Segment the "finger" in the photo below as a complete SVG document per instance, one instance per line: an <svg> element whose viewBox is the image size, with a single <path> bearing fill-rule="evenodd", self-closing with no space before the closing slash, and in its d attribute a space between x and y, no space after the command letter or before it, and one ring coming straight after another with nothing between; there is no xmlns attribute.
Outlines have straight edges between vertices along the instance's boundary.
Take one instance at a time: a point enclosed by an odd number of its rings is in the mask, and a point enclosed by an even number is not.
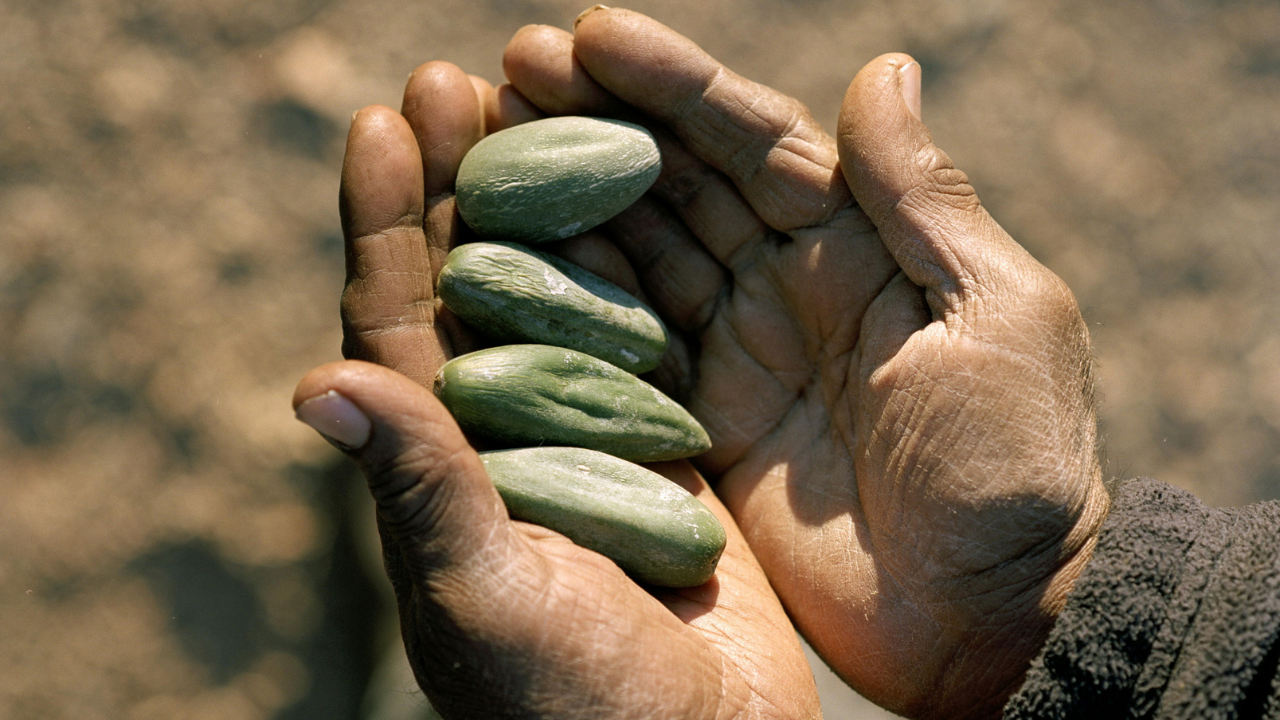
<svg viewBox="0 0 1280 720"><path fill-rule="evenodd" d="M422 158L425 195L429 200L452 194L458 166L468 150L483 137L482 112L478 96L470 78L458 67L446 62L429 62L417 68L411 76L404 93L402 112L416 136Z"/></svg>
<svg viewBox="0 0 1280 720"><path fill-rule="evenodd" d="M495 102L494 98L496 91L492 84L480 76L469 74L468 78L472 85L477 97L477 104L480 115L480 130L483 136L489 132L487 125L487 107Z"/></svg>
<svg viewBox="0 0 1280 720"><path fill-rule="evenodd" d="M724 268L700 248L697 239L660 203L643 196L607 224L606 228L637 274L653 307L665 321L681 331L696 334L709 322L718 304L728 293L728 279Z"/></svg>
<svg viewBox="0 0 1280 720"><path fill-rule="evenodd" d="M909 372L918 370L908 364L890 364L911 337L930 322L931 316L921 288L909 280L904 273L898 272L888 283L868 307L864 316L858 365L862 368L863 380L869 381L874 388L903 386L890 376L893 372Z"/></svg>
<svg viewBox="0 0 1280 720"><path fill-rule="evenodd" d="M546 116L539 109L510 84L504 84L497 87L485 105L485 125L487 133L492 133L527 122L540 119Z"/></svg>
<svg viewBox="0 0 1280 720"><path fill-rule="evenodd" d="M838 171L835 143L800 102L737 75L709 56L690 40L649 18L627 10L602 8L582 16L575 29L574 54L585 70L607 91L664 123L700 158L729 177L761 218L771 227L784 231L821 224L849 203L850 195Z"/></svg>
<svg viewBox="0 0 1280 720"><path fill-rule="evenodd" d="M692 345L697 341L687 340L677 333L671 333L668 346L657 367L646 375L647 380L666 395L682 405L688 405L697 385L696 359Z"/></svg>
<svg viewBox="0 0 1280 720"><path fill-rule="evenodd" d="M545 26L529 26L516 33L504 53L504 69L513 84L547 112L615 117L645 125L654 133L662 158L662 171L651 192L666 201L714 257L732 269L751 260L751 250L775 232L763 222L730 179L697 157L663 128L624 105L586 74L574 55L573 37L560 29Z"/></svg>
<svg viewBox="0 0 1280 720"><path fill-rule="evenodd" d="M371 106L354 113L349 132L340 189L340 212L343 230L350 239L378 234L394 227L418 225L423 210L421 161L407 125L395 111L381 106Z"/></svg>
<svg viewBox="0 0 1280 720"><path fill-rule="evenodd" d="M389 369L368 363L350 361L330 364L312 370L298 385L293 400L297 417L343 449L360 466L367 479L386 533L394 540L416 588L438 580L442 573L458 571L473 579L493 572L495 558L503 557L512 538L508 516L479 459L447 411L426 388Z"/></svg>
<svg viewBox="0 0 1280 720"><path fill-rule="evenodd" d="M503 53L503 73L521 93L542 110L553 115L591 115L615 117L634 113L630 108L598 84L585 70L574 54L574 40L572 35L558 28L542 25L529 25L518 30Z"/></svg>
<svg viewBox="0 0 1280 720"><path fill-rule="evenodd" d="M648 305L649 301L643 292L635 272L626 256L621 252L617 246L598 231L592 230L579 235L546 245L547 250L564 259L616 285Z"/></svg>
<svg viewBox="0 0 1280 720"><path fill-rule="evenodd" d="M839 147L843 171L857 200L876 225L885 244L913 283L925 288L930 306L938 316L960 309L965 302L984 295L989 298L1008 297L1030 290L1047 272L1007 235L983 208L966 175L955 168L948 156L934 145L930 134L919 118L919 64L904 54L887 54L872 61L859 72L846 93L838 127Z"/></svg>
<svg viewBox="0 0 1280 720"><path fill-rule="evenodd" d="M545 117L542 112L508 83L495 88L485 79L475 75L468 75L476 92L482 116L481 128L485 136L513 126Z"/></svg>
<svg viewBox="0 0 1280 720"><path fill-rule="evenodd" d="M347 275L341 306L344 336L343 356L378 363L396 368L420 383L429 384L448 352L441 333L436 331L432 303L432 265L423 231L424 199L422 162L414 135L404 118L390 108L375 106L356 113L349 134L340 190L340 207L346 247Z"/></svg>

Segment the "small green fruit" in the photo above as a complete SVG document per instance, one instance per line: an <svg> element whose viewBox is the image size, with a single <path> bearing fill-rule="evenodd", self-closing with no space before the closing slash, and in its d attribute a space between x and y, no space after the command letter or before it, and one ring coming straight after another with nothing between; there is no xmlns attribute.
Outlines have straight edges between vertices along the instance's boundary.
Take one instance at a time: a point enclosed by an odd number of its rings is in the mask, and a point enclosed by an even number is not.
<svg viewBox="0 0 1280 720"><path fill-rule="evenodd" d="M675 483L636 464L591 450L563 447L540 447L480 453L481 459L513 518L538 524L565 535L579 545L607 556L640 582L667 587L692 587L710 580L727 541L723 526L699 500Z"/></svg>
<svg viewBox="0 0 1280 720"><path fill-rule="evenodd" d="M619 287L563 259L514 244L499 242L479 242L459 246L450 253L438 280L437 292L447 307L467 323L500 342L532 342L574 349L604 360L635 374L656 368L666 348L668 339L666 329L653 311Z"/></svg>
<svg viewBox="0 0 1280 720"><path fill-rule="evenodd" d="M575 350L533 344L495 347L463 355L446 363L435 377L435 393L466 432L509 446L563 445L593 449L636 462L669 460L699 455L712 447L707 433L686 410L651 385L613 365Z"/></svg>
<svg viewBox="0 0 1280 720"><path fill-rule="evenodd" d="M484 237L532 243L561 239L580 233L613 217L637 200L655 182L661 167L660 155L652 135L643 128L623 121L570 116L543 119L511 127L484 138L467 153L459 167L456 183L457 208L467 225Z"/></svg>

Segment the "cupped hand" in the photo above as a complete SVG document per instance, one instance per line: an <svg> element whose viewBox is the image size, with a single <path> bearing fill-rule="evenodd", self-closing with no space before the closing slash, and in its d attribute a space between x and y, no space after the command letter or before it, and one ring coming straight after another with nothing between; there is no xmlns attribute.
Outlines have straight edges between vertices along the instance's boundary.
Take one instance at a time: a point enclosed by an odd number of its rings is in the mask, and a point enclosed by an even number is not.
<svg viewBox="0 0 1280 720"><path fill-rule="evenodd" d="M640 14L603 8L583 14L573 35L547 27L524 28L509 45L504 64L514 93L548 114L614 115L646 124L659 139L665 169L651 193L605 228L626 262L612 274L631 276L680 337L657 376L705 424L715 447L697 462L733 514L793 619L826 661L861 693L899 713L919 717L993 716L1018 684L1088 556L1108 503L1096 454L1088 334L1071 292L997 225L919 119L919 66L903 55L880 56L858 73L845 98L837 140L826 134L798 102L731 73L688 40Z"/></svg>
<svg viewBox="0 0 1280 720"><path fill-rule="evenodd" d="M343 171L341 207L347 246L348 278L342 301L345 355L356 360L319 367L302 380L293 399L300 418L325 433L362 467L376 501L387 568L398 599L404 643L419 683L436 709L446 718L803 718L820 716L814 683L792 626L731 517L688 462L663 463L654 468L691 491L722 520L729 542L711 582L686 590L645 589L631 580L612 562L544 528L510 520L474 449L427 387L445 359L475 347L474 340L434 299L434 278L461 232L452 193L457 166L465 152L490 129L537 117L539 111L509 88L496 89L451 65L433 62L418 69L410 79L401 113L376 106L354 116ZM564 248L589 265L612 245L585 237Z"/></svg>

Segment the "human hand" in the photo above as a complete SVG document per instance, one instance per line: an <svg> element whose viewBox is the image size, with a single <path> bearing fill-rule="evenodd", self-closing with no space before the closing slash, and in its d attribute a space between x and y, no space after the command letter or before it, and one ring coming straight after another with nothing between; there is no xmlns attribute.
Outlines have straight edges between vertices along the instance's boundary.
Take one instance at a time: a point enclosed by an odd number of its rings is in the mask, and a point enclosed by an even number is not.
<svg viewBox="0 0 1280 720"><path fill-rule="evenodd" d="M879 57L860 72L845 100L837 142L825 133L798 102L734 75L687 40L646 17L623 10L597 9L580 18L573 35L545 27L524 28L509 45L504 66L515 90L547 113L620 116L647 125L658 137L665 167L651 194L606 227L640 285L680 338L659 378L705 424L715 446L698 464L710 475L799 628L833 668L864 695L906 716L959 718L992 716L1016 688L1090 553L1108 503L1096 456L1088 334L1070 290L1000 229L918 119L919 67L902 54Z"/></svg>
<svg viewBox="0 0 1280 720"><path fill-rule="evenodd" d="M348 361L320 367L304 377L293 398L299 417L333 439L362 467L376 501L387 569L398 599L404 644L420 685L443 717L672 718L799 718L820 716L813 679L790 622L728 513L688 462L663 463L654 468L692 492L720 518L729 539L713 580L697 588L645 590L608 560L542 527L510 520L475 451L428 388L441 363L475 343L434 299L434 278L461 231L451 195L457 164L488 127L497 127L536 117L537 111L508 89L499 91L447 64L433 62L418 69L409 81L402 114L384 107L365 108L352 119L340 201L347 244L348 280L343 299L344 355L378 363ZM586 237L568 247L589 265L594 246Z"/></svg>

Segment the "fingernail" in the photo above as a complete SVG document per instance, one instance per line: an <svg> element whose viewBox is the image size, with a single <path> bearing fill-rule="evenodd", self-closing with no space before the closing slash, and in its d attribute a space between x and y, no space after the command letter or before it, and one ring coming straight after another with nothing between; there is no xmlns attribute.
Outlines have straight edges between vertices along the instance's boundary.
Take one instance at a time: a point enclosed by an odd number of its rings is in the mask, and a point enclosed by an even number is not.
<svg viewBox="0 0 1280 720"><path fill-rule="evenodd" d="M598 10L604 10L611 9L609 6L598 4L588 8L578 15L575 19L573 26L575 29L584 18L590 14Z"/></svg>
<svg viewBox="0 0 1280 720"><path fill-rule="evenodd" d="M368 441L371 430L371 423L367 416L352 402L336 391L332 390L302 402L295 410L297 419L314 429L327 439L344 449L355 450L364 446Z"/></svg>
<svg viewBox="0 0 1280 720"><path fill-rule="evenodd" d="M900 90L904 101L908 109L917 120L921 120L921 67L917 62L913 61L899 69L900 81Z"/></svg>

